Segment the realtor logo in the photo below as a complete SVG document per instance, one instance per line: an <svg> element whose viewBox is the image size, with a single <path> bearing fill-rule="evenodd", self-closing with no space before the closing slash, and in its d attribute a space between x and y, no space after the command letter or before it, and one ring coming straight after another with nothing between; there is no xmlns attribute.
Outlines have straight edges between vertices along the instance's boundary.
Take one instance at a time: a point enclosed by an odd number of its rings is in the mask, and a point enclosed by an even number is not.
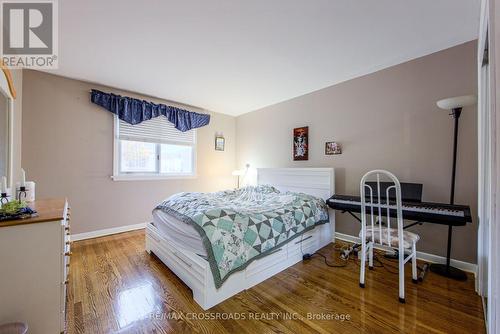
<svg viewBox="0 0 500 334"><path fill-rule="evenodd" d="M57 68L57 4L56 0L24 1L15 1L1 0L1 7L2 28L1 39L1 53L3 64L10 68L47 68L52 69Z"/></svg>

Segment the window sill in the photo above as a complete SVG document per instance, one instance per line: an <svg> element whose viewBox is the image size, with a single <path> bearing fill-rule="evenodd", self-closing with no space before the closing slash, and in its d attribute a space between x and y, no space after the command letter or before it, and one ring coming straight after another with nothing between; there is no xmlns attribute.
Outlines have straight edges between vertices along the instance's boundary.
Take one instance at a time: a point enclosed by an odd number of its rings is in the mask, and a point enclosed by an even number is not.
<svg viewBox="0 0 500 334"><path fill-rule="evenodd" d="M137 181L160 180L165 180L186 179L193 179L197 178L196 174L192 174L186 175L187 174L173 175L145 175L122 174L118 175L112 175L111 178L114 181Z"/></svg>

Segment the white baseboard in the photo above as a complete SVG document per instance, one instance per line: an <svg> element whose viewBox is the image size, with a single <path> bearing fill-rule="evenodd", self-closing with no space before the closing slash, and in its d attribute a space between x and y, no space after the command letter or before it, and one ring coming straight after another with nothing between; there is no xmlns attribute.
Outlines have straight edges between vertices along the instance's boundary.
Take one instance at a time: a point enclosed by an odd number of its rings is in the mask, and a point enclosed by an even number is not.
<svg viewBox="0 0 500 334"><path fill-rule="evenodd" d="M145 228L146 223L141 223L139 224L129 225L106 229L99 230L88 232L71 235L71 240L76 241L94 238L115 234L136 230Z"/></svg>
<svg viewBox="0 0 500 334"><path fill-rule="evenodd" d="M459 260L451 259L450 264L454 267L472 273L476 276L477 274L477 265ZM425 261L431 263L445 263L447 258L440 256L436 255L417 251L417 259ZM337 239L353 243L359 243L361 238L350 235L337 232L335 234Z"/></svg>

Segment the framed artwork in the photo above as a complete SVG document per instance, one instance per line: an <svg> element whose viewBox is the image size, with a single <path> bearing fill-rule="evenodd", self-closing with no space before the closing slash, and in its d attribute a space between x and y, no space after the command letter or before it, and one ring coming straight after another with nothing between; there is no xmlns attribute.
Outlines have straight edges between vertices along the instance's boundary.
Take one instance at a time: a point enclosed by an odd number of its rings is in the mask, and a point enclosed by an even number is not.
<svg viewBox="0 0 500 334"><path fill-rule="evenodd" d="M216 136L215 139L215 150L220 151L224 151L225 147L225 138L221 136Z"/></svg>
<svg viewBox="0 0 500 334"><path fill-rule="evenodd" d="M325 145L325 155L333 155L340 154L342 153L340 144L335 142L326 142Z"/></svg>
<svg viewBox="0 0 500 334"><path fill-rule="evenodd" d="M296 128L293 131L293 160L296 161L308 160L308 152L309 148L308 135L308 126L304 127Z"/></svg>

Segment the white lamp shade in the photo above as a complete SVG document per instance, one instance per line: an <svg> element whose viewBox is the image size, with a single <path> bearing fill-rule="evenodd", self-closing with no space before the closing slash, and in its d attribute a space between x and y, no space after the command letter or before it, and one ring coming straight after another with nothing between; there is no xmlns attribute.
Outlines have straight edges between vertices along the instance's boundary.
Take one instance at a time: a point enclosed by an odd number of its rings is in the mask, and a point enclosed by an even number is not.
<svg viewBox="0 0 500 334"><path fill-rule="evenodd" d="M242 176L247 174L249 170L250 166L251 165L247 163L245 167L247 168L243 170L234 170L232 173L233 176Z"/></svg>
<svg viewBox="0 0 500 334"><path fill-rule="evenodd" d="M466 96L461 96L448 98L437 101L437 106L442 109L447 110L451 110L459 108L461 108L469 106L476 104L477 99L475 95L464 95Z"/></svg>

